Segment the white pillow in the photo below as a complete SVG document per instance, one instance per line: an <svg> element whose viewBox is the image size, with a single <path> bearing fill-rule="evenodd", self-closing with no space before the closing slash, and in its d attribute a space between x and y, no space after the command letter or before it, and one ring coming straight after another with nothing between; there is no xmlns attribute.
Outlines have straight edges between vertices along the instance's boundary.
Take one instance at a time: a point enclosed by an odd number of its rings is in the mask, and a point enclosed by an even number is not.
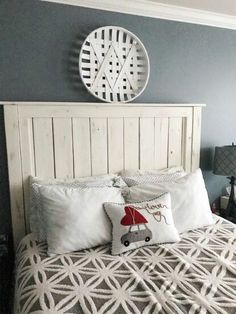
<svg viewBox="0 0 236 314"><path fill-rule="evenodd" d="M78 188L85 187L109 187L114 186L119 187L126 186L125 182L120 177L115 174L109 174L105 175L70 179L43 179L36 177L30 177L30 229L35 235L38 241L46 241L46 234L44 225L42 222L41 213L42 209L40 205L40 200L39 187L42 185L58 185L62 186Z"/></svg>
<svg viewBox="0 0 236 314"><path fill-rule="evenodd" d="M180 240L178 232L174 225L171 208L170 193L164 193L164 194L154 199L142 202L137 202L126 204L105 203L104 208L112 223L113 228L112 235L112 254L115 255L147 245L157 244L160 243L175 242Z"/></svg>
<svg viewBox="0 0 236 314"><path fill-rule="evenodd" d="M79 189L57 186L41 186L40 188L41 200L44 211L43 212L43 217L46 228L48 248L48 255L60 254L83 249L89 248L107 243L111 241L111 225L103 209L103 202L123 202L124 200L121 194L121 189L111 187L95 188L96 187Z"/></svg>
<svg viewBox="0 0 236 314"><path fill-rule="evenodd" d="M141 201L146 199L155 197L164 192L168 191L171 195L173 215L174 221L177 229L180 233L192 229L214 224L214 222L210 208L208 197L201 171L199 168L193 173L191 173L173 182L166 182L154 184L139 185L128 188L124 188L125 192L124 194L127 202L136 201Z"/></svg>

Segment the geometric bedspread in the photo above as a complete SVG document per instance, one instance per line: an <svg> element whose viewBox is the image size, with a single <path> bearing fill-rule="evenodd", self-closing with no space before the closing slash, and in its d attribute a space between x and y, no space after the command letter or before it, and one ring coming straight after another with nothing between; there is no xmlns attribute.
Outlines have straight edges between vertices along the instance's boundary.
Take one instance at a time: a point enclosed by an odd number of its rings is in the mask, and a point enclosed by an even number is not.
<svg viewBox="0 0 236 314"><path fill-rule="evenodd" d="M181 234L180 243L148 246L124 254L120 256L111 256L109 244L92 249L51 257L46 257L46 244L36 242L31 235L27 235L20 244L17 255L15 306L15 313L54 314L71 313L131 313L139 313L148 314L152 313L171 314L180 313L199 314L210 313L214 314L223 313L236 313L236 226L217 217L217 224Z"/></svg>

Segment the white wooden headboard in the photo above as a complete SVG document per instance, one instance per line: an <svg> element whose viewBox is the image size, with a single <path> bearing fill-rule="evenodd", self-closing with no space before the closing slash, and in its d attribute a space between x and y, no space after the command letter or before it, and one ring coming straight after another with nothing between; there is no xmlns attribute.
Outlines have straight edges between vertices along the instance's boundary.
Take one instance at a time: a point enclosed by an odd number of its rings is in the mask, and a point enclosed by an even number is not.
<svg viewBox="0 0 236 314"><path fill-rule="evenodd" d="M121 104L75 103L3 102L4 108L8 161L12 219L14 242L16 246L20 240L29 230L29 194L28 179L29 175L35 175L41 177L70 177L87 176L115 172L125 169L149 169L154 168L158 169L169 166L181 165L188 171L196 169L199 164L201 118L201 105L163 104Z"/></svg>

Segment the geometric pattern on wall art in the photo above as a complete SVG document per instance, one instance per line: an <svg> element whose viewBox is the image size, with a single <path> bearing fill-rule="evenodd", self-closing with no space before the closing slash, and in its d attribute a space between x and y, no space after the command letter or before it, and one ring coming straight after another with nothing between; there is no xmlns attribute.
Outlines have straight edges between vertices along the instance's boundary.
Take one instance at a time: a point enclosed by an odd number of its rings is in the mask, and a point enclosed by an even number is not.
<svg viewBox="0 0 236 314"><path fill-rule="evenodd" d="M236 313L236 229L234 225L225 221L218 217L216 224L182 234L180 243L148 246L117 256L111 256L109 245L53 257L46 257L47 247L45 243L38 244L31 235L26 236L20 244L17 255L16 287L15 306L16 313L95 313L141 313L145 314L156 313L188 313L192 314L215 313Z"/></svg>
<svg viewBox="0 0 236 314"><path fill-rule="evenodd" d="M150 67L148 55L146 50L139 38L129 31L123 28L115 26L103 26L93 31L88 35L83 44L80 51L79 66L80 76L85 86L91 94L103 101L108 102L127 102L133 100L142 93L146 86L149 78Z"/></svg>

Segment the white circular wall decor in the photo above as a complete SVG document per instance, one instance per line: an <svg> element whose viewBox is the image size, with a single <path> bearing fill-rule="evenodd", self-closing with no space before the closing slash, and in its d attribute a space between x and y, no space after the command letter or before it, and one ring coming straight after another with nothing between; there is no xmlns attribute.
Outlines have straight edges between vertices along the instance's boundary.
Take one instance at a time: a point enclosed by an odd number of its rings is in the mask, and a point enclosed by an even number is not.
<svg viewBox="0 0 236 314"><path fill-rule="evenodd" d="M114 26L105 26L97 29L90 33L85 40L80 51L79 64L80 75L82 80L88 91L101 100L108 102L128 102L139 96L144 90L148 82L150 69L148 54L142 42L133 34L129 31L123 28Z"/></svg>

